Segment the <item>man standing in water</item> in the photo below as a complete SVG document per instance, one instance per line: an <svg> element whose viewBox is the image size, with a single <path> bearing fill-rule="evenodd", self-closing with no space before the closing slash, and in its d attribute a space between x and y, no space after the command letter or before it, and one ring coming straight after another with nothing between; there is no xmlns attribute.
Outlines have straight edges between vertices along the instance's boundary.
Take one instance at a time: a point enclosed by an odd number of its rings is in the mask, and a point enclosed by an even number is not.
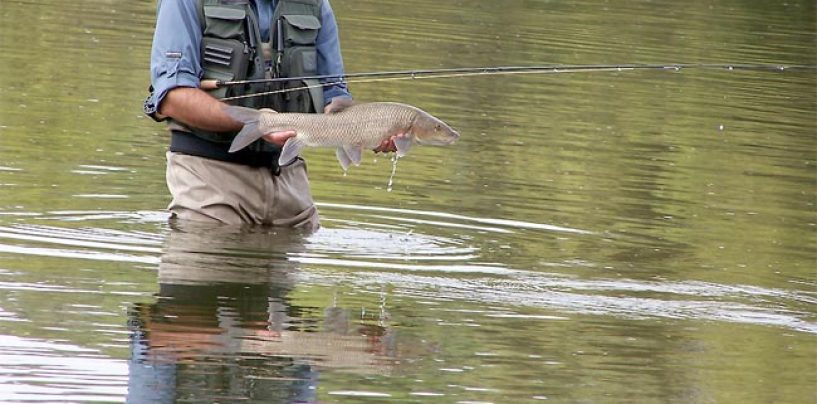
<svg viewBox="0 0 817 404"><path fill-rule="evenodd" d="M223 112L221 98L271 92L285 88L311 86L305 90L239 98L237 105L255 108L270 108L280 112L329 112L337 105L352 98L345 84L336 79L325 79L323 88L317 80L304 80L282 84L266 83L225 87L205 92L199 88L202 80L230 81L279 77L327 76L341 77L344 71L334 14L327 0L168 0L159 2L151 56L151 74L152 92L145 104L146 113L158 121L167 119L171 135L170 146L167 155L167 184L173 198L168 208L174 218L235 224L255 224L296 227L314 231L318 226L318 215L309 188L305 164L301 158L282 168L277 165L280 148L294 132L271 133L238 153L227 153L231 140L242 126ZM377 151L395 150L392 142L381 146Z"/></svg>

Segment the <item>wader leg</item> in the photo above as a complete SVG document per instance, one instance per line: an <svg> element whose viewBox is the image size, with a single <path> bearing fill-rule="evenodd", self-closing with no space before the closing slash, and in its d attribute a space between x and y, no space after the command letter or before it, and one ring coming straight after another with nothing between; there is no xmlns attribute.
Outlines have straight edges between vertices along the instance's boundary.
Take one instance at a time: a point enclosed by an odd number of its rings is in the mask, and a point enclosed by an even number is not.
<svg viewBox="0 0 817 404"><path fill-rule="evenodd" d="M181 220L212 222L234 225L244 224L282 226L314 231L319 227L318 213L310 193L305 161L297 159L294 163L281 168L278 175L267 168L252 167L177 153L167 152L167 184L173 199L168 207L173 216Z"/></svg>

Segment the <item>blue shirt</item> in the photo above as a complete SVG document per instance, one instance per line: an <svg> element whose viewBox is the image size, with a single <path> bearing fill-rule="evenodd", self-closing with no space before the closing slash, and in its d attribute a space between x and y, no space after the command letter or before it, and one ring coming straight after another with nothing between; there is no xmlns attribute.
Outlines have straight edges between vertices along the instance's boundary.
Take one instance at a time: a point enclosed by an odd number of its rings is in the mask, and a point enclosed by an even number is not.
<svg viewBox="0 0 817 404"><path fill-rule="evenodd" d="M177 87L198 87L203 73L201 65L200 46L202 39L196 0L166 0L159 3L156 26L151 50L151 82L154 89L151 102L158 107L168 91ZM317 75L333 75L340 76L345 73L339 44L337 24L328 0L323 0L321 8L321 25L316 42L318 58ZM269 39L271 17L277 0L254 0L262 36L265 41ZM346 85L342 83L324 87L324 105L329 103L335 97L351 97ZM327 78L324 82L335 81Z"/></svg>

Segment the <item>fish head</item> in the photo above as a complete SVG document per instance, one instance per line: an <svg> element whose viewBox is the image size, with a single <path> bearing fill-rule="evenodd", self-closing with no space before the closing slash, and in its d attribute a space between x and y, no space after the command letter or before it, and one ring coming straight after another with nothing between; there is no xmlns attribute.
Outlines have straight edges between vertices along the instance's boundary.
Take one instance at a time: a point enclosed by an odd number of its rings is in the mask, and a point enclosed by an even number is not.
<svg viewBox="0 0 817 404"><path fill-rule="evenodd" d="M431 115L421 111L415 118L412 124L410 131L418 144L425 145L448 145L454 143L460 136L458 132L441 120Z"/></svg>

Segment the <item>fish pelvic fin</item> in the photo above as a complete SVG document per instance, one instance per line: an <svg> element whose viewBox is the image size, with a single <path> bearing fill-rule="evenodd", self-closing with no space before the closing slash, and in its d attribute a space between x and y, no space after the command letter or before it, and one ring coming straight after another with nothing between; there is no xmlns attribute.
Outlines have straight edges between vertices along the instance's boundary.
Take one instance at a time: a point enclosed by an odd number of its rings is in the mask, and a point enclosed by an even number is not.
<svg viewBox="0 0 817 404"><path fill-rule="evenodd" d="M229 151L231 153L241 150L264 135L259 128L259 118L261 113L254 109L235 106L227 106L222 110L234 120L243 123L244 126L236 136L231 144Z"/></svg>
<svg viewBox="0 0 817 404"><path fill-rule="evenodd" d="M396 137L394 141L397 151L397 157L402 157L406 155L411 148L413 144L414 140L414 136L407 134L405 135Z"/></svg>
<svg viewBox="0 0 817 404"><path fill-rule="evenodd" d="M299 155L302 150L306 145L305 141L297 136L288 139L282 148L278 163L279 163L279 166L284 166L290 163L296 159Z"/></svg>

